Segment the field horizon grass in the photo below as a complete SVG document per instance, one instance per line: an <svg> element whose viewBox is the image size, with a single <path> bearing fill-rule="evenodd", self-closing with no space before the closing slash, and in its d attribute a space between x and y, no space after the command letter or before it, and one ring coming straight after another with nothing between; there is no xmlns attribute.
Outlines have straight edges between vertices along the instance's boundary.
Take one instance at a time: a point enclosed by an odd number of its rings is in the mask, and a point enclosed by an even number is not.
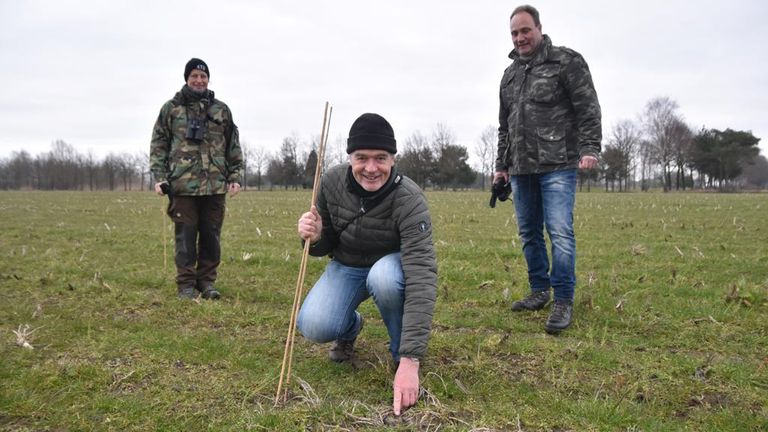
<svg viewBox="0 0 768 432"><path fill-rule="evenodd" d="M557 337L542 330L548 311L512 313L509 305L528 291L525 263L520 248L512 204L504 201L490 210L487 192L428 192L439 270L438 295L429 350L422 368L423 395L418 404L397 418L391 412L392 374L384 325L371 301L360 307L367 324L357 343L358 365L329 363L326 345L311 344L297 335L288 403L273 407L301 252L294 222L309 204L310 191L247 191L227 202L218 285L224 297L218 302L179 301L175 296L172 228L162 213L166 200L148 192L0 192L0 285L5 300L0 304L0 431L160 430L165 431L317 430L546 431L768 430L768 231L767 194L643 193L577 193L575 216L578 255L574 326ZM304 289L305 294L327 264L327 258L310 258Z"/></svg>

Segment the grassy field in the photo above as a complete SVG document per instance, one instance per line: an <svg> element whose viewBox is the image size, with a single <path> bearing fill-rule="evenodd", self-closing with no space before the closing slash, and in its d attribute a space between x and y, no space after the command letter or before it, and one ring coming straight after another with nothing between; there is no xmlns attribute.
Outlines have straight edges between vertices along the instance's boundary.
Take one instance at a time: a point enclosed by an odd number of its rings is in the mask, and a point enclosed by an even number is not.
<svg viewBox="0 0 768 432"><path fill-rule="evenodd" d="M391 379L386 332L371 301L361 308L367 324L357 346L363 362L357 367L328 363L324 347L297 338L289 400L285 406L272 407L301 253L294 222L309 203L309 192L247 192L229 201L222 240L223 256L218 285L224 296L219 302L178 301L175 295L172 232L162 215L163 199L148 193L0 192L0 335L0 430L27 431L138 430L186 431L297 430L501 430L598 431L717 430L756 431L768 428L768 195L579 193L575 212L578 249L575 324L557 338L543 333L547 311L519 315L510 311L510 303L527 292L527 279L510 202L488 209L486 192L429 192L439 264L439 291L430 350L422 369L425 394L417 406L396 418L391 413ZM326 260L310 259L306 288L320 275ZM32 348L16 344L19 332Z"/></svg>

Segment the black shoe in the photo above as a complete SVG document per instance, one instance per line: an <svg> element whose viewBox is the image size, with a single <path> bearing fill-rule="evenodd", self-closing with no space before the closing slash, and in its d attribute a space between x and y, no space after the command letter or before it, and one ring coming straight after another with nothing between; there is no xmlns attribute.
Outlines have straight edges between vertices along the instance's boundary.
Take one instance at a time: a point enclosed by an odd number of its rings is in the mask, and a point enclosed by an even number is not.
<svg viewBox="0 0 768 432"><path fill-rule="evenodd" d="M348 361L354 358L354 346L355 340L349 341L337 340L333 342L329 351L329 360L336 362L341 362Z"/></svg>
<svg viewBox="0 0 768 432"><path fill-rule="evenodd" d="M216 300L220 298L221 296L220 292L215 289L212 285L211 285L204 288L201 295L204 299Z"/></svg>
<svg viewBox="0 0 768 432"><path fill-rule="evenodd" d="M341 362L353 360L355 358L354 351L354 346L357 336L352 341L335 340L332 344L328 354L331 361L337 362ZM362 329L363 325L362 315L361 317L360 329L357 334L359 334Z"/></svg>
<svg viewBox="0 0 768 432"><path fill-rule="evenodd" d="M573 309L573 303L559 300L555 300L551 308L550 314L545 326L546 333L555 334L569 327L572 321Z"/></svg>
<svg viewBox="0 0 768 432"><path fill-rule="evenodd" d="M195 299L197 296L197 292L194 287L190 286L186 286L188 287L178 287L177 294L180 299L191 300Z"/></svg>
<svg viewBox="0 0 768 432"><path fill-rule="evenodd" d="M510 308L514 311L521 311L525 310L534 311L543 309L549 302L550 299L549 290L532 293L523 299L514 302Z"/></svg>

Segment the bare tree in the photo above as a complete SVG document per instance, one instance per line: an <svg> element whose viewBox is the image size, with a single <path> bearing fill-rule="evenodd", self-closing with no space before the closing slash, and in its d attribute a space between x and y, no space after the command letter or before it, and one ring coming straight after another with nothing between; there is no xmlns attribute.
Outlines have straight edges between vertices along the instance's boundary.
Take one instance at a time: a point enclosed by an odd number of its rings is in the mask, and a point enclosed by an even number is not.
<svg viewBox="0 0 768 432"><path fill-rule="evenodd" d="M475 149L475 154L480 160L479 170L481 174L481 185L483 192L485 189L485 181L492 177L495 166L495 161L497 150L497 128L490 125L484 129L476 143Z"/></svg>
<svg viewBox="0 0 768 432"><path fill-rule="evenodd" d="M454 133L448 126L443 123L438 123L432 135L432 142L433 148L436 154L442 147L444 147L455 143L456 139Z"/></svg>
<svg viewBox="0 0 768 432"><path fill-rule="evenodd" d="M630 180L634 179L635 159L641 138L641 133L635 123L629 120L620 120L614 127L608 144L617 151L618 151L622 158L621 165L622 171L616 174L619 181L619 189L622 190L622 180L624 184L624 190L628 190L629 186Z"/></svg>
<svg viewBox="0 0 768 432"><path fill-rule="evenodd" d="M428 139L417 130L406 140L404 148L398 157L397 161L398 169L413 180L424 190L427 185L432 179L434 172L435 159Z"/></svg>
<svg viewBox="0 0 768 432"><path fill-rule="evenodd" d="M329 142L327 148L326 146L324 167L329 168L335 165L345 163L348 159L346 151L346 139L343 135L339 134L334 140Z"/></svg>
<svg viewBox="0 0 768 432"><path fill-rule="evenodd" d="M138 176L140 181L140 190L144 192L145 181L147 186L147 190L152 190L149 178L149 153L142 151L132 154L132 162L135 172Z"/></svg>
<svg viewBox="0 0 768 432"><path fill-rule="evenodd" d="M241 139L240 144L243 162L242 164L243 168L242 186L244 190L247 190L249 171L250 171L251 155L252 150L249 144L245 141ZM222 174L226 176L226 172Z"/></svg>
<svg viewBox="0 0 768 432"><path fill-rule="evenodd" d="M691 166L691 151L694 134L689 126L683 122L681 118L677 117L673 121L669 126L669 135L672 142L673 159L676 169L675 190L686 189L685 172L686 166ZM693 187L693 175L691 171L691 187Z"/></svg>
<svg viewBox="0 0 768 432"><path fill-rule="evenodd" d="M677 122L681 121L680 116L677 114L678 104L674 101L667 97L658 97L651 100L647 103L643 114L645 131L653 150L652 157L655 162L659 164L662 170L664 191L669 191L671 188L671 167L674 161L675 150L674 149L674 135L673 131L677 126Z"/></svg>
<svg viewBox="0 0 768 432"><path fill-rule="evenodd" d="M119 172L121 164L121 157L113 153L109 153L102 163L102 170L104 174L107 185L110 191L114 190L116 186L117 176Z"/></svg>
<svg viewBox="0 0 768 432"><path fill-rule="evenodd" d="M86 172L86 176L88 180L89 190L92 191L94 190L95 183L98 170L98 165L96 161L92 150L89 150L87 155L84 158L84 165Z"/></svg>
<svg viewBox="0 0 768 432"><path fill-rule="evenodd" d="M256 177L256 184L257 190L261 190L262 183L262 179L267 158L265 150L261 146L257 146L250 149L249 152L249 159L248 166L249 164L249 169Z"/></svg>

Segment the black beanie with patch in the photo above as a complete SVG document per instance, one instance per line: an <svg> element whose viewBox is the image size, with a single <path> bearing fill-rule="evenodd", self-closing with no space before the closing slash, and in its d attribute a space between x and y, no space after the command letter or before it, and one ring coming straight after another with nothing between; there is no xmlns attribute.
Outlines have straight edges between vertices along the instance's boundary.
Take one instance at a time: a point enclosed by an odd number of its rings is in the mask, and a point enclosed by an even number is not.
<svg viewBox="0 0 768 432"><path fill-rule="evenodd" d="M203 60L196 58L191 58L187 63L185 67L184 74L184 78L185 82L188 81L189 76L194 69L196 69L205 72L209 79L210 77L210 73L209 69L207 65Z"/></svg>
<svg viewBox="0 0 768 432"><path fill-rule="evenodd" d="M392 154L397 154L396 142L393 129L386 119L379 115L374 113L365 113L356 119L352 125L349 134L347 142L347 153L349 154L358 149L377 149L384 150Z"/></svg>

